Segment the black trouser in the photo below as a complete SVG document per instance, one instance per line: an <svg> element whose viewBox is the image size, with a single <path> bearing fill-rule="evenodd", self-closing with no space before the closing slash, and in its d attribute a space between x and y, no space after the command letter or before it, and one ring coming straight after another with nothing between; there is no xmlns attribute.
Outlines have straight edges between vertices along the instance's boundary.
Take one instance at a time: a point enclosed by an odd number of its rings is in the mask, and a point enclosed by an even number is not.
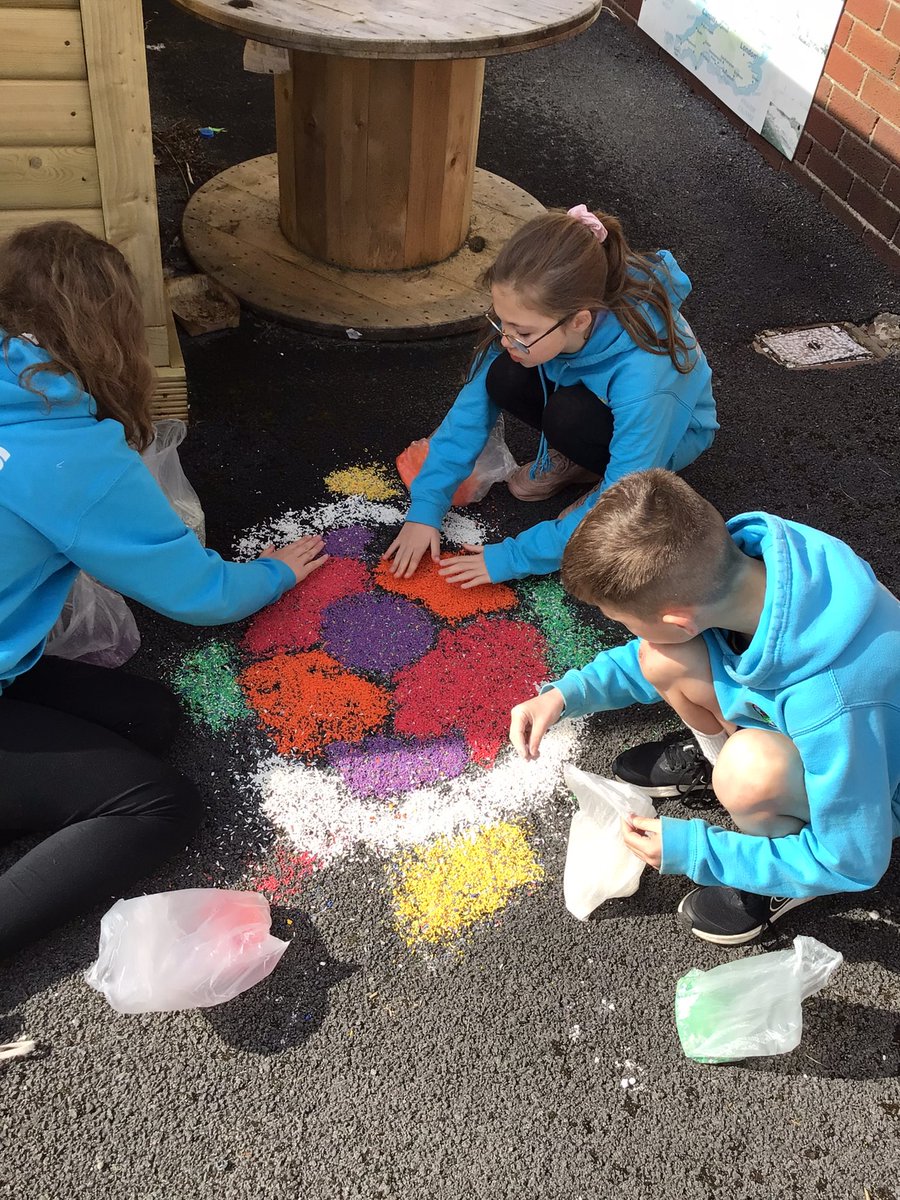
<svg viewBox="0 0 900 1200"><path fill-rule="evenodd" d="M201 801L193 784L155 756L171 742L180 717L178 702L165 685L121 672L47 656L0 694L0 830L7 834L46 832L50 834L0 877L0 959L72 918L122 893L184 845L200 820Z"/></svg>
<svg viewBox="0 0 900 1200"><path fill-rule="evenodd" d="M550 393L546 406L538 368L522 366L503 353L492 364L488 371L486 383L489 396L499 407L545 435L548 445L584 468L602 476L609 461L609 450L613 432L613 418L608 406L582 383L561 387Z"/></svg>

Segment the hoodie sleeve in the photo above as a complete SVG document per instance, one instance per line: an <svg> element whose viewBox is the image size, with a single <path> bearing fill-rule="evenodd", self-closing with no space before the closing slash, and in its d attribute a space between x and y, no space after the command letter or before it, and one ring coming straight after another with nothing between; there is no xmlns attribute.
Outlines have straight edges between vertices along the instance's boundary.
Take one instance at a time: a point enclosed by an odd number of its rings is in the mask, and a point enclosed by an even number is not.
<svg viewBox="0 0 900 1200"><path fill-rule="evenodd" d="M195 534L185 526L137 455L129 455L131 461L106 491L82 515L70 544L61 548L71 561L104 583L165 616L194 625L216 625L238 620L274 601L293 585L295 578L289 566L273 558L244 563L225 562L217 552L203 548Z"/></svg>
<svg viewBox="0 0 900 1200"><path fill-rule="evenodd" d="M411 486L411 501L406 520L439 528L449 508L455 489L471 472L499 415L499 409L489 398L486 385L487 370L498 355L489 353L474 377L463 386L451 408L430 440L429 451L424 464Z"/></svg>
<svg viewBox="0 0 900 1200"><path fill-rule="evenodd" d="M887 869L892 849L893 823L883 710L871 707L851 709L810 732L793 737L804 764L811 822L797 834L773 839L727 831L698 820L662 819L662 874L686 874L700 885L720 884L768 896L809 897L840 892L855 892L875 887Z"/></svg>
<svg viewBox="0 0 900 1200"><path fill-rule="evenodd" d="M627 707L636 702L650 704L661 700L659 693L646 680L640 668L638 655L639 641L635 638L624 645L603 651L589 664L583 668L570 670L559 681L545 686L543 692L554 686L562 693L565 701L564 716L569 717L580 717L590 713Z"/></svg>
<svg viewBox="0 0 900 1200"><path fill-rule="evenodd" d="M565 545L572 533L603 492L625 474L667 464L670 456L669 447L681 440L690 422L690 410L672 393L662 392L648 397L642 396L628 403L614 407L614 434L610 447L610 459L601 485L587 494L580 505L564 518L539 523L516 536L485 548L485 565L491 580L495 583L559 570Z"/></svg>

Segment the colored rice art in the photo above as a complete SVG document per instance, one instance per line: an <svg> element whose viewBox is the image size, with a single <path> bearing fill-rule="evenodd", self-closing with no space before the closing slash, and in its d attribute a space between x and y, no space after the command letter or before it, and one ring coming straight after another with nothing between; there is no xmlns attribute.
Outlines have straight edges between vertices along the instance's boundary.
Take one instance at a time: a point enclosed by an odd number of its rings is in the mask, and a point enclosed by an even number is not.
<svg viewBox="0 0 900 1200"><path fill-rule="evenodd" d="M509 709L538 689L560 664L546 640L539 608L553 610L544 624L551 633L562 624L580 646L584 633L555 591L549 608L512 586L492 585L463 590L445 582L427 556L411 579L397 580L379 556L405 516L400 509L364 495L353 495L300 512L292 511L243 535L237 547L239 557L254 557L269 541L279 544L312 532L326 533L330 561L250 622L231 658L215 657L214 688L251 711L270 748L260 752L251 780L264 812L285 839L278 853L304 864L297 878L361 854L376 855L391 865L396 930L406 945L430 948L454 943L544 876L522 822L549 803L561 779L563 764L576 756L581 722L563 722L546 734L538 762L524 763L508 745ZM466 514L453 512L441 532L444 546L487 541L487 531ZM234 669L228 682L221 673L229 660ZM192 675L193 692L209 691Z"/></svg>

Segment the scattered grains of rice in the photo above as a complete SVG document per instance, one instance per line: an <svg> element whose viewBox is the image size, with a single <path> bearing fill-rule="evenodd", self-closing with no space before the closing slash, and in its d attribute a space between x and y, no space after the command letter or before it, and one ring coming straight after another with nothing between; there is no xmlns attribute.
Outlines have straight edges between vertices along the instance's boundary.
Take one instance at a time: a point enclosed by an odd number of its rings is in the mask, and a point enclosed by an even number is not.
<svg viewBox="0 0 900 1200"><path fill-rule="evenodd" d="M324 479L325 486L334 494L356 496L361 496L374 501L386 500L401 496L402 492L386 465L375 463L370 464L359 464L330 472Z"/></svg>
<svg viewBox="0 0 900 1200"><path fill-rule="evenodd" d="M396 922L401 935L410 947L421 943L435 945L453 941L475 923L496 913L506 905L516 889L543 879L544 869L536 858L521 826L510 823L499 823L476 830L470 830L454 838L442 837L427 847L416 847L403 853L398 864L399 879L393 892Z"/></svg>
<svg viewBox="0 0 900 1200"><path fill-rule="evenodd" d="M327 744L337 741L356 741L379 727L389 713L390 695L385 690L347 671L331 657L319 650L295 655L283 654L252 664L241 673L240 682L246 697L257 713L260 725L270 736L282 754L318 755Z"/></svg>
<svg viewBox="0 0 900 1200"><path fill-rule="evenodd" d="M488 584L466 589L450 583L439 574L436 565L428 558L424 558L411 578L398 578L391 574L391 564L387 561L379 563L374 572L375 581L383 588L422 602L435 614L454 624L477 614L505 610L513 607L519 602L513 589L503 584Z"/></svg>
<svg viewBox="0 0 900 1200"><path fill-rule="evenodd" d="M229 729L234 723L250 714L237 680L237 657L233 647L221 641L215 641L185 655L172 677L172 683L194 720L204 724L214 732L218 733Z"/></svg>

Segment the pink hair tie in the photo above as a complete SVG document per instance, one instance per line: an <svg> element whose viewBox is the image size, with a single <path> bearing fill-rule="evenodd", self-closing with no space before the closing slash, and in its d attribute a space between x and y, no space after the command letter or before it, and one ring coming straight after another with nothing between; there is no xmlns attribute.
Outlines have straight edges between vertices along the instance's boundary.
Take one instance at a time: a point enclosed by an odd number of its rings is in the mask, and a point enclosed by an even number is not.
<svg viewBox="0 0 900 1200"><path fill-rule="evenodd" d="M608 237L608 231L605 225L583 203L568 210L567 215L574 218L589 228L594 234L598 241L602 243Z"/></svg>

